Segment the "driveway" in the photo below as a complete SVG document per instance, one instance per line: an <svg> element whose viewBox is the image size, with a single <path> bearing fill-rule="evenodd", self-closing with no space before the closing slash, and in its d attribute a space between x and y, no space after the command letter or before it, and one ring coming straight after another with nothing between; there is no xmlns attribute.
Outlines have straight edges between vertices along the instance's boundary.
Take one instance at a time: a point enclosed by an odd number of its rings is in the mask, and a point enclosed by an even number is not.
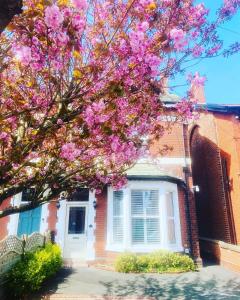
<svg viewBox="0 0 240 300"><path fill-rule="evenodd" d="M226 300L235 299L240 299L240 274L229 271L219 266L211 266L203 268L198 272L193 272L174 275L165 274L163 275L153 274L149 275L143 274L124 274L101 270L93 268L82 267L75 269L62 269L55 278L51 280L42 288L41 295L49 295L44 299L124 299L188 299ZM41 297L37 297L33 299L41 299Z"/></svg>

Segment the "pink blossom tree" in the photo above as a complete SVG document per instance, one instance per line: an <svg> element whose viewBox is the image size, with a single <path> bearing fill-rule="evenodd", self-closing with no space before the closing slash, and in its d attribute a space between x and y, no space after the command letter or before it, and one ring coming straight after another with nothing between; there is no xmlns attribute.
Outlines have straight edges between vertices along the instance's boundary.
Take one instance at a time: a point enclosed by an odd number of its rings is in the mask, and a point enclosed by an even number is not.
<svg viewBox="0 0 240 300"><path fill-rule="evenodd" d="M63 191L71 193L76 187L86 186L97 190L107 184L111 184L117 189L125 183L124 172L142 155L147 152L149 143L143 137L159 138L164 130L159 120L165 109L161 99L165 89L164 85L165 79L182 70L185 61L201 56L213 56L222 47L216 33L216 23L210 24L206 21L207 11L203 4L194 5L192 0L74 0L70 1L26 0L23 7L23 13L14 20L1 36L0 53L0 204L10 197L20 192L25 188L35 187L32 201L22 207L9 207L1 211L0 217L34 208L55 198ZM240 1L226 1L216 22L221 23L237 10ZM191 117L194 100L189 97L177 105L178 115L182 117ZM203 84L204 79L197 74L189 77L194 83Z"/></svg>

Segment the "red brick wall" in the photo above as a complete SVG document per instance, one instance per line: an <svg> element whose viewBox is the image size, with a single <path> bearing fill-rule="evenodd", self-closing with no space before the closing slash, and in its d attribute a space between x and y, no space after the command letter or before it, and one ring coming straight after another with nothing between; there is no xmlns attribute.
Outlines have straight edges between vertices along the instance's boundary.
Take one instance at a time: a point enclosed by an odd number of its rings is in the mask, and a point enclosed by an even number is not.
<svg viewBox="0 0 240 300"><path fill-rule="evenodd" d="M155 156L160 157L158 156L175 157L184 157L184 148L183 133L182 124L178 123L175 123L170 129L165 131L163 136L158 140L156 140L152 141L152 144L150 148L150 152ZM166 151L163 150L166 149Z"/></svg>
<svg viewBox="0 0 240 300"><path fill-rule="evenodd" d="M95 237L95 260L98 261L110 261L110 262L114 260L118 254L119 253L107 251L105 250L107 241L107 189L105 189L102 193L96 196L97 200L97 205L95 221L96 222Z"/></svg>
<svg viewBox="0 0 240 300"><path fill-rule="evenodd" d="M199 229L199 236L230 242L232 241L231 232L227 210L227 200L222 170L221 155L221 150L218 145L218 141L216 125L214 116L211 114L203 113L198 122L199 127L193 130L191 142L191 148L192 168L194 184L200 186L200 191L195 194Z"/></svg>
<svg viewBox="0 0 240 300"><path fill-rule="evenodd" d="M47 218L48 225L48 229L49 231L53 231L56 232L57 215L57 210L56 203L54 202L52 202L48 204L48 220Z"/></svg>
<svg viewBox="0 0 240 300"><path fill-rule="evenodd" d="M200 193L196 193L196 203L200 236L211 239L223 241L227 243L236 244L240 245L240 148L240 124L235 115L206 112L203 112L197 123L200 127L194 131L191 146L192 156L194 185L200 185ZM201 252L206 255L212 255L220 263L231 268L240 270L240 252L223 249L217 244L209 241L201 241Z"/></svg>
<svg viewBox="0 0 240 300"><path fill-rule="evenodd" d="M0 240L1 240L7 236L8 232L7 228L10 217L8 215L7 217L1 218L0 221ZM5 200L0 207L0 211L1 210L8 207L9 205L10 207L11 198L10 198L6 200Z"/></svg>
<svg viewBox="0 0 240 300"><path fill-rule="evenodd" d="M234 271L240 272L240 247L238 246L234 246L239 249L233 249L235 248L230 245L232 244L222 244L222 243L218 241L204 240L200 240L201 250L211 258L215 260L218 263L225 267L230 269Z"/></svg>
<svg viewBox="0 0 240 300"><path fill-rule="evenodd" d="M231 205L233 216L233 220L235 228L236 239L236 243L240 245L240 122L236 119L234 115L215 114L215 120L217 129L218 141L218 145L221 150L222 155L226 157L228 166L229 188Z"/></svg>

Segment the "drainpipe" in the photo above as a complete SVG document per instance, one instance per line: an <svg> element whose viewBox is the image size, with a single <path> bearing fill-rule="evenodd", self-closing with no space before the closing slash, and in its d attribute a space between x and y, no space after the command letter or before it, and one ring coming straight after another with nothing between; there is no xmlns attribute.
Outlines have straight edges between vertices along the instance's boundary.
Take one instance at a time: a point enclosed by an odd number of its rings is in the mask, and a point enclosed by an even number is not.
<svg viewBox="0 0 240 300"><path fill-rule="evenodd" d="M189 183L189 173L190 171L188 166L187 157L189 157L189 151L187 134L188 130L188 125L185 123L184 122L182 129L183 140L184 146L184 151L185 165L183 168L184 176L185 180L185 184L182 184L182 188L184 189L185 199L185 211L187 223L187 230L188 238L190 249L190 255L193 256L193 247L192 230L192 226L190 210L189 191L190 190Z"/></svg>

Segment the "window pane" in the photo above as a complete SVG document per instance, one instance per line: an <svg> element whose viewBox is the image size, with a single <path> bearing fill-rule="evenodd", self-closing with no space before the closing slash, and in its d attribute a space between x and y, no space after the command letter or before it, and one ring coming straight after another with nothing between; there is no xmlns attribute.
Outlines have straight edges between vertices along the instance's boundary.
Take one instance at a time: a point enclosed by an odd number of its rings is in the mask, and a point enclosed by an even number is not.
<svg viewBox="0 0 240 300"><path fill-rule="evenodd" d="M143 199L143 191L139 190L132 190L131 193L131 214L134 215L142 215L144 211L144 209L143 204L144 206Z"/></svg>
<svg viewBox="0 0 240 300"><path fill-rule="evenodd" d="M113 216L122 216L123 214L123 191L114 191L113 194Z"/></svg>
<svg viewBox="0 0 240 300"><path fill-rule="evenodd" d="M85 207L70 207L69 212L69 216L68 233L71 234L83 234L85 230Z"/></svg>
<svg viewBox="0 0 240 300"><path fill-rule="evenodd" d="M87 188L77 188L75 192L73 192L68 201L89 201L89 189Z"/></svg>
<svg viewBox="0 0 240 300"><path fill-rule="evenodd" d="M174 207L173 198L173 194L172 192L168 192L166 195L166 200L167 212L167 216L170 217L174 217Z"/></svg>
<svg viewBox="0 0 240 300"><path fill-rule="evenodd" d="M170 244L174 244L176 243L175 228L175 224L173 219L169 219L168 222L168 240Z"/></svg>
<svg viewBox="0 0 240 300"><path fill-rule="evenodd" d="M150 191L145 191L144 193L145 197L146 214L151 216L154 215L159 215L159 203L158 194L158 190L152 190Z"/></svg>
<svg viewBox="0 0 240 300"><path fill-rule="evenodd" d="M135 244L144 243L144 219L142 218L132 218L132 243Z"/></svg>
<svg viewBox="0 0 240 300"><path fill-rule="evenodd" d="M123 242L123 191L114 191L113 194L113 243L118 243L118 244Z"/></svg>
<svg viewBox="0 0 240 300"><path fill-rule="evenodd" d="M113 242L116 243L122 243L123 241L123 218L121 217L114 217L113 220Z"/></svg>
<svg viewBox="0 0 240 300"><path fill-rule="evenodd" d="M159 219L157 218L149 218L146 220L147 230L147 242L150 243L159 243L160 241L160 234Z"/></svg>

